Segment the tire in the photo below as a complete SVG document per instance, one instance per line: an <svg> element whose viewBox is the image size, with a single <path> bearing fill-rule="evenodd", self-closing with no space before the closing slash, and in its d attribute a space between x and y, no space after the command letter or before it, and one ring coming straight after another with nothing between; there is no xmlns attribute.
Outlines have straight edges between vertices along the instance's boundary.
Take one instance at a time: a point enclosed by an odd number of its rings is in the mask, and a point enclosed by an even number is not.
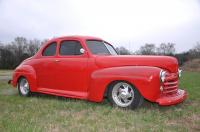
<svg viewBox="0 0 200 132"><path fill-rule="evenodd" d="M143 101L143 98L137 89L130 84L126 82L122 81L119 81L115 83L110 86L108 90L108 98L112 106L123 108L134 109L142 105Z"/></svg>
<svg viewBox="0 0 200 132"><path fill-rule="evenodd" d="M21 96L25 96L26 97L30 96L31 93L30 88L30 87L29 83L27 79L23 77L22 76L19 80L17 85L19 94Z"/></svg>

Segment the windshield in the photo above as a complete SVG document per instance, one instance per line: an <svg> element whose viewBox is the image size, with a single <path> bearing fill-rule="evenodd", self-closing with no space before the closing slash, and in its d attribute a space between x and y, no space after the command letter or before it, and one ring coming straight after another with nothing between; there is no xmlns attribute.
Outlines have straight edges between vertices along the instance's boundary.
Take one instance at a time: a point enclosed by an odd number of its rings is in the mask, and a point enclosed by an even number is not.
<svg viewBox="0 0 200 132"><path fill-rule="evenodd" d="M117 53L115 49L109 44L103 41L95 40L87 40L86 42L87 46L92 53L96 55L117 55Z"/></svg>

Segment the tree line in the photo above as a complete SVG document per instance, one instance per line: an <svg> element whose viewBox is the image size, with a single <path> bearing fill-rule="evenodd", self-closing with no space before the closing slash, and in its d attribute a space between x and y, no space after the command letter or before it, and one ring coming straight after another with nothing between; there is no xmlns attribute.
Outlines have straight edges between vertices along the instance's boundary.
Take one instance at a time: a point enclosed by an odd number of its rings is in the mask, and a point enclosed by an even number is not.
<svg viewBox="0 0 200 132"><path fill-rule="evenodd" d="M16 37L13 41L7 44L1 43L0 41L0 69L13 69L17 67L21 62L27 58L28 58L34 55L39 49L42 44L48 40L45 40L41 41L37 39L29 40L23 37Z"/></svg>
<svg viewBox="0 0 200 132"><path fill-rule="evenodd" d="M12 42L5 44L1 42L0 43L0 69L13 69L20 64L23 60L32 56L38 51L42 44L46 42L48 40L42 40L42 41L37 39L29 40L23 37L16 37ZM164 55L173 56L177 58L179 62L180 66L181 65L186 61L196 58L200 58L200 44L198 41L197 44L191 49L187 51L182 53L176 54L175 45L174 43L162 43L157 47L153 44L148 44L148 43L140 47L139 51L134 52L122 46L116 48L117 52L122 55L129 55L133 54L138 55Z"/></svg>
<svg viewBox="0 0 200 132"><path fill-rule="evenodd" d="M147 43L144 45L140 47L140 49L135 52L133 52L122 46L121 47L117 47L116 50L117 50L119 54L124 55L132 55L130 54L137 55L158 55L171 56L176 57L178 61L180 66L184 64L184 62L197 58L200 58L200 44L198 41L195 46L187 51L180 53L176 53L175 44L173 43L161 43L157 48L155 44L151 44Z"/></svg>

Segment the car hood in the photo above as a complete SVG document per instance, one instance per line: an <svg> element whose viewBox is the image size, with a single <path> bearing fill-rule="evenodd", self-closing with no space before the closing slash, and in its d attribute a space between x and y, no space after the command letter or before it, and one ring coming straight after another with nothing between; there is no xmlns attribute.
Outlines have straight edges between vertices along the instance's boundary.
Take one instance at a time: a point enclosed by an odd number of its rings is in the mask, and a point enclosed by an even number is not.
<svg viewBox="0 0 200 132"><path fill-rule="evenodd" d="M118 55L114 56L96 56L95 60L97 65L98 66L103 68L108 67L112 67L129 66L149 66L158 67L167 70L171 72L177 72L178 70L178 63L176 58L167 56L152 56L134 55Z"/></svg>

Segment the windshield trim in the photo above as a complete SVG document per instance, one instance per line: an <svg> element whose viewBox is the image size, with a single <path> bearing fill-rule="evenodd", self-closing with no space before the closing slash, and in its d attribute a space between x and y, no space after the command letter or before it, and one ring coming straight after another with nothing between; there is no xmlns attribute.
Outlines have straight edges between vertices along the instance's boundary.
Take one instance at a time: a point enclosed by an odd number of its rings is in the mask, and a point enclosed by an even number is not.
<svg viewBox="0 0 200 132"><path fill-rule="evenodd" d="M117 56L118 54L118 53L116 49L115 50L114 46L109 43L105 41L102 42L106 44L107 44L112 47L116 54ZM107 48L107 47L106 46L106 48ZM109 49L108 48L108 50L109 50ZM112 54L111 53L111 55L112 55Z"/></svg>
<svg viewBox="0 0 200 132"><path fill-rule="evenodd" d="M114 46L107 42L107 41L95 39L86 39L85 41L87 48L92 55L102 55L106 56L113 55L118 55L118 53L116 49L115 50ZM88 46L87 43L87 41L96 41L104 43L103 44L106 48L108 50L109 54L94 54ZM112 48L115 52L117 54L112 54L110 50L107 48L106 44L112 47Z"/></svg>

